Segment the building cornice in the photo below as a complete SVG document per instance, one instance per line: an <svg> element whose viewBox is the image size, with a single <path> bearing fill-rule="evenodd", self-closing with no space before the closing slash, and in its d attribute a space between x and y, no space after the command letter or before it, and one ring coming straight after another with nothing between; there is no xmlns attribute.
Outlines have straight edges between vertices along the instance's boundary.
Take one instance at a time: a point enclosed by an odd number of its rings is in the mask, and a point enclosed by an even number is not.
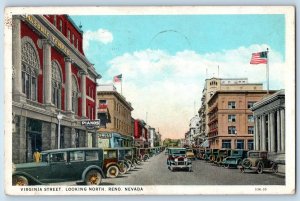
<svg viewBox="0 0 300 201"><path fill-rule="evenodd" d="M97 96L100 95L112 95L114 96L121 102L126 106L132 111L134 110L130 103L127 102L125 98L116 91L97 91Z"/></svg>
<svg viewBox="0 0 300 201"><path fill-rule="evenodd" d="M285 97L285 90L283 90L285 89L281 90L275 93L264 98L260 101L254 104L252 108L250 109L253 111L258 109L273 102L274 102L279 99L284 99Z"/></svg>

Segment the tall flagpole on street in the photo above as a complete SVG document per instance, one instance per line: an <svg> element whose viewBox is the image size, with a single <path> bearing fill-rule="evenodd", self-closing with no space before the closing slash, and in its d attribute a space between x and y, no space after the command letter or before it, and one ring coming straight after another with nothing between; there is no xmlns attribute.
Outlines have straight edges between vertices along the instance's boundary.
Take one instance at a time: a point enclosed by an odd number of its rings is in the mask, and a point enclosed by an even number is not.
<svg viewBox="0 0 300 201"><path fill-rule="evenodd" d="M267 56L266 54L267 59L266 70L267 84L267 94L269 94L269 57L268 52L269 54L269 50L268 47L266 52Z"/></svg>

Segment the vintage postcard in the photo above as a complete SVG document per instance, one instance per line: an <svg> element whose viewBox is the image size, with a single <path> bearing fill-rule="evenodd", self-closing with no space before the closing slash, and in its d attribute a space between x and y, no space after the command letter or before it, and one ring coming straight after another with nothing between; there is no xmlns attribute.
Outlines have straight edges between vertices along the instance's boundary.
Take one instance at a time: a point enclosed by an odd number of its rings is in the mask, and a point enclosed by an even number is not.
<svg viewBox="0 0 300 201"><path fill-rule="evenodd" d="M201 194L295 194L295 8L291 6L216 6L207 7L195 6L159 7L39 7L5 8L5 192L9 195L168 195Z"/></svg>

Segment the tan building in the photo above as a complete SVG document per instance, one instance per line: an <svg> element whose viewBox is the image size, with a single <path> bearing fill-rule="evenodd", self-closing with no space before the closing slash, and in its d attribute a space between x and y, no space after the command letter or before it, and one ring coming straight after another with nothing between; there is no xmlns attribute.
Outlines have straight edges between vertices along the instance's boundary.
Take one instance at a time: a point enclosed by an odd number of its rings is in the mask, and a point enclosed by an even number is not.
<svg viewBox="0 0 300 201"><path fill-rule="evenodd" d="M208 123L209 122L208 115L209 110L208 106L208 102L215 92L219 90L225 91L228 90L240 91L241 90L262 90L264 86L260 83L248 83L248 79L246 78L230 78L232 79L215 78L205 79L204 89L203 87L201 102L202 102L200 109L198 111L200 119L200 131L199 135L194 137L196 141L196 145L201 145L207 138L209 132L209 128Z"/></svg>
<svg viewBox="0 0 300 201"><path fill-rule="evenodd" d="M133 137L133 125L132 120L131 113L133 109L130 102L126 101L125 97L118 93L114 85L110 84L111 85L102 85L98 86L97 90L98 112L98 119L100 119L101 125L98 135L98 147L126 147L132 145Z"/></svg>
<svg viewBox="0 0 300 201"><path fill-rule="evenodd" d="M215 92L208 102L209 109L208 116L208 123L209 129L208 136L210 148L218 148L245 149L250 150L254 149L254 119L253 112L249 109L257 102L267 95L265 90L221 90ZM275 93L272 90L271 93Z"/></svg>

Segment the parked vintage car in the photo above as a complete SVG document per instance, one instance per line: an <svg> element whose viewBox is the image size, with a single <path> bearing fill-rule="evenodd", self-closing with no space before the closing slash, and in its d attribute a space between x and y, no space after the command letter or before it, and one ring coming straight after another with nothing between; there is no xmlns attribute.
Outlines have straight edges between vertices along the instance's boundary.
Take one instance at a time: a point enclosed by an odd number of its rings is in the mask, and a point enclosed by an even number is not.
<svg viewBox="0 0 300 201"><path fill-rule="evenodd" d="M168 168L172 171L174 171L176 169L186 169L191 172L192 170L192 162L191 160L187 158L186 151L186 149L184 148L169 148L168 151L168 155L167 162Z"/></svg>
<svg viewBox="0 0 300 201"><path fill-rule="evenodd" d="M247 150L239 149L234 149L236 150L231 150L231 155L227 157L223 160L223 164L225 168L231 168L231 167L235 168L240 165L241 165L243 159L247 157L247 152L248 152Z"/></svg>
<svg viewBox="0 0 300 201"><path fill-rule="evenodd" d="M168 155L168 148L165 148L165 153L163 154Z"/></svg>
<svg viewBox="0 0 300 201"><path fill-rule="evenodd" d="M207 148L205 149L205 153L203 157L203 158L205 161L209 161L211 153L211 149Z"/></svg>
<svg viewBox="0 0 300 201"><path fill-rule="evenodd" d="M147 161L149 158L149 153L147 148L139 148L138 151L140 157L142 161Z"/></svg>
<svg viewBox="0 0 300 201"><path fill-rule="evenodd" d="M195 148L194 153L195 153L195 157L200 160L204 160L205 150L204 148Z"/></svg>
<svg viewBox="0 0 300 201"><path fill-rule="evenodd" d="M127 172L127 168L124 162L125 161L120 161L118 155L118 149L114 148L107 148L103 150L104 156L104 160L103 169L106 176L106 177L113 178L117 177L120 172L120 174L124 174Z"/></svg>
<svg viewBox="0 0 300 201"><path fill-rule="evenodd" d="M277 163L273 161L268 159L268 152L264 151L249 151L248 154L247 158L244 159L241 164L241 165L237 167L241 170L240 171L244 173L246 169L247 170L250 170L255 171L259 174L263 173L264 170L270 170L277 174L278 170L278 165Z"/></svg>
<svg viewBox="0 0 300 201"><path fill-rule="evenodd" d="M137 165L141 165L141 160L138 154L138 148L134 147L132 148L133 150L133 162Z"/></svg>
<svg viewBox="0 0 300 201"><path fill-rule="evenodd" d="M214 164L218 164L216 165L221 166L223 165L223 159L229 156L230 156L231 152L231 150L229 149L220 149L219 151L218 149L218 154L215 159L214 162Z"/></svg>
<svg viewBox="0 0 300 201"><path fill-rule="evenodd" d="M218 153L219 149L211 149L211 153L209 158L209 162L214 162L216 160Z"/></svg>
<svg viewBox="0 0 300 201"><path fill-rule="evenodd" d="M131 171L132 165L132 161L131 161L133 157L132 158L133 154L132 156L132 150L130 154L130 151L132 149L128 149L127 147L120 147L116 149L118 149L118 160L123 161L126 167L127 173L130 169Z"/></svg>
<svg viewBox="0 0 300 201"><path fill-rule="evenodd" d="M188 159L195 160L196 159L195 154L194 155L193 149L186 149L186 154Z"/></svg>
<svg viewBox="0 0 300 201"><path fill-rule="evenodd" d="M103 169L103 149L99 148L69 148L65 149L50 150L41 152L42 159L41 162L26 163L18 164L14 164L14 170L12 174L12 185L22 186L29 185L33 185L51 183L67 181L81 181L88 185L99 185L101 181L104 176Z"/></svg>

